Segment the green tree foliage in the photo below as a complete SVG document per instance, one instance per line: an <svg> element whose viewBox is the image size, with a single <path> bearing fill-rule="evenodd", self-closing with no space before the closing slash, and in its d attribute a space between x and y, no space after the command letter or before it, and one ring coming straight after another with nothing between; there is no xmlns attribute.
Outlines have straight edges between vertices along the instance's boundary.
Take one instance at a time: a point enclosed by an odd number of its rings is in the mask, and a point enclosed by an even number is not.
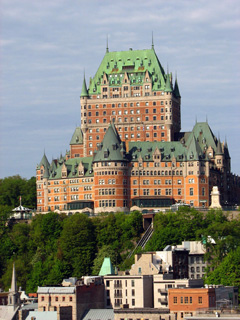
<svg viewBox="0 0 240 320"><path fill-rule="evenodd" d="M7 206L8 206L12 209L18 206L19 202L20 196L22 197L22 204L26 207L28 207L34 209L36 206L36 178L34 177L28 180L20 177L21 176L17 175L15 176L9 177L2 179L0 179L0 205Z"/></svg>
<svg viewBox="0 0 240 320"><path fill-rule="evenodd" d="M91 274L91 270L96 251L96 241L94 231L94 226L90 218L83 214L75 214L64 221L63 228L60 239L59 246L62 259L68 263L69 270L71 270L72 276L80 277L84 275Z"/></svg>
<svg viewBox="0 0 240 320"><path fill-rule="evenodd" d="M72 276L80 277L89 274L98 274L103 261L104 257L110 257L113 265L122 270L129 269L134 261L134 254L130 259L126 259L127 255L135 246L143 233L142 222L142 214L136 211L129 214L120 213L112 214L105 214L90 218L83 214L76 214L72 216L50 212L46 214L39 214L35 216L30 224L16 224L12 226L7 226L8 212L10 207L6 204L1 204L1 210L0 238L1 242L0 251L0 286L7 290L10 287L13 261L15 261L18 281L18 285L29 292L37 291L37 286L60 284L64 278ZM226 261L233 264L228 275L229 279L234 278L233 272L239 277L234 267L239 262L234 259L226 260L234 252L238 252L240 245L240 219L231 220L220 211L211 211L204 213L184 208L177 212L160 213L155 216L153 236L147 245L145 251L161 250L167 245L178 245L184 240L206 240L206 258L216 270L221 267L225 266ZM220 280L220 272L210 273L210 267L206 275L210 277L209 283L213 283L212 276ZM142 249L138 248L135 253L140 253Z"/></svg>
<svg viewBox="0 0 240 320"><path fill-rule="evenodd" d="M218 266L214 271L210 272L205 280L205 283L210 284L221 284L227 286L238 286L240 289L240 246L239 246L234 250L233 250L220 262Z"/></svg>

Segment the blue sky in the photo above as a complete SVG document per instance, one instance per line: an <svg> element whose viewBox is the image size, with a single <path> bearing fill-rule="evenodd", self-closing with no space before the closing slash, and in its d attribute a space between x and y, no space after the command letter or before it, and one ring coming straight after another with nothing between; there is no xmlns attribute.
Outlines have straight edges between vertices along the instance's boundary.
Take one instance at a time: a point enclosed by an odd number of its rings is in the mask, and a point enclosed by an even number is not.
<svg viewBox="0 0 240 320"><path fill-rule="evenodd" d="M192 129L196 120L205 121L207 117L213 132L223 140L227 137L232 163L232 172L240 174L239 158L240 120L239 104L240 98L240 0L204 0L192 1L177 0L167 1L163 0L133 1L76 0L72 1L60 0L2 0L0 10L1 21L0 30L0 56L1 60L0 83L0 178L19 174L27 179L35 175L35 169L45 151L49 161L65 153L76 126L80 125L80 109L79 100L85 68L87 81L94 75L105 53L107 34L110 52L132 49L146 49L151 47L152 31L154 35L155 50L163 67L174 73L177 72L179 86L182 98L182 131L188 131Z"/></svg>

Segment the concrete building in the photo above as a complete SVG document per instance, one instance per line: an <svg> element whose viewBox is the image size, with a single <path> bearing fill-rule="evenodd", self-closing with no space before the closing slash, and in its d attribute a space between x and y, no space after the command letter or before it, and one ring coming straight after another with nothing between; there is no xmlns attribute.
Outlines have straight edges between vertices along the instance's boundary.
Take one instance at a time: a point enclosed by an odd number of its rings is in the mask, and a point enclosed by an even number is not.
<svg viewBox="0 0 240 320"><path fill-rule="evenodd" d="M81 108L81 127L76 128L70 142L70 151L49 163L45 153L36 170L37 186L37 212L45 212L55 210L70 212L80 211L91 213L106 211L129 211L132 207L142 209L169 207L173 202L184 202L196 207L210 207L210 193L213 186L218 186L221 196L221 204L239 204L239 189L240 179L231 173L231 161L227 144L215 136L206 122L196 123L191 132L181 132L181 97L177 79L173 80L172 74L164 71L152 45L150 50L133 50L117 52L110 52L108 48L96 73L87 86L84 78L80 100Z"/></svg>
<svg viewBox="0 0 240 320"><path fill-rule="evenodd" d="M121 276L111 275L109 276L104 276L105 292L105 304L106 308L112 308L116 309L124 306L130 308L153 308L153 280L151 275L135 276L125 275L127 276Z"/></svg>
<svg viewBox="0 0 240 320"><path fill-rule="evenodd" d="M188 270L189 278L194 279L201 279L205 275L205 271L207 264L204 260L205 249L203 244L199 241L183 241L181 245L177 245L177 248L183 248L189 251L188 260Z"/></svg>
<svg viewBox="0 0 240 320"><path fill-rule="evenodd" d="M181 245L173 246L166 246L163 251L150 252L146 253L140 254L135 255L135 262L132 266L130 270L131 275L151 274L168 273L173 273L173 279L181 279L185 278L198 279L202 279L205 273L206 263L204 260L204 256L205 250L203 244L199 241L184 241Z"/></svg>

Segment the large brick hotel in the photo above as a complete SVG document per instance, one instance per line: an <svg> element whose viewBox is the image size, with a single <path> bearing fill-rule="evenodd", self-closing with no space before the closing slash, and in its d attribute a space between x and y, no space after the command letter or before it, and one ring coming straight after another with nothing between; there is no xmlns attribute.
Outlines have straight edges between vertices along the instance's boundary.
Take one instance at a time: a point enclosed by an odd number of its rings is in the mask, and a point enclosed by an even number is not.
<svg viewBox="0 0 240 320"><path fill-rule="evenodd" d="M94 213L109 211L128 211L134 208L139 209L168 207L174 202L184 202L195 207L209 207L211 199L210 194L213 186L219 186L221 205L239 203L240 178L231 173L231 161L227 144L214 135L207 122L196 122L191 132L181 132L181 97L177 80L172 78L172 74L163 70L152 44L152 49L109 52L108 48L96 73L87 86L84 78L80 99L81 111L81 127L76 128L71 139L69 152L54 161L50 164L45 154L37 167L37 212L46 212L53 210L79 212L89 210Z"/></svg>

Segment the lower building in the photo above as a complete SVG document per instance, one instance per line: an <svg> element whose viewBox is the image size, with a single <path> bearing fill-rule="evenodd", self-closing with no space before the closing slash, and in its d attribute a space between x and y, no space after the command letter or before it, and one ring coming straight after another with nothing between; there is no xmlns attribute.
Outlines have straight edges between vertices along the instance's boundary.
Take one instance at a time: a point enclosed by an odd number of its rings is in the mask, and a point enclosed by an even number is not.
<svg viewBox="0 0 240 320"><path fill-rule="evenodd" d="M105 306L108 308L115 308L113 309L121 308L124 306L127 308L153 308L153 279L151 275L136 276L132 276L128 275L122 276L110 275L112 276L104 276L105 292Z"/></svg>
<svg viewBox="0 0 240 320"><path fill-rule="evenodd" d="M62 319L77 320L81 319L86 310L91 309L99 309L104 308L104 286L102 282L96 281L93 280L91 283L74 286L62 287L38 287L38 311L43 312L54 312L61 315Z"/></svg>
<svg viewBox="0 0 240 320"><path fill-rule="evenodd" d="M145 320L150 320L148 319L155 320L175 320L175 316L174 314L170 314L169 309L164 309L144 308L139 308L131 309L123 308L121 309L115 309L114 312L114 320L140 320L138 319Z"/></svg>
<svg viewBox="0 0 240 320"><path fill-rule="evenodd" d="M37 212L46 212L56 210L66 212L81 212L92 213L121 211L128 212L134 209L144 210L145 209L168 208L175 202L185 203L195 207L209 207L211 203L210 194L213 186L218 186L220 193L220 201L222 205L239 203L240 195L240 179L230 173L230 159L227 144L223 144L215 137L207 123L196 123L192 131L179 134L177 141L122 141L114 124L111 122L102 140L98 144L97 148L91 156L85 157L76 156L72 159L69 152L54 161L50 164L45 154L37 167L36 173L37 193Z"/></svg>
<svg viewBox="0 0 240 320"><path fill-rule="evenodd" d="M214 288L174 288L168 290L169 308L171 313L173 313L176 315L176 319L183 319L187 315L194 315L198 309L205 309L214 308L216 305L216 294Z"/></svg>
<svg viewBox="0 0 240 320"><path fill-rule="evenodd" d="M193 279L173 279L170 274L161 274L157 275L153 275L153 286L154 304L154 308L169 308L169 291L170 289L179 288L199 288L203 287L203 280L201 279L197 280Z"/></svg>

